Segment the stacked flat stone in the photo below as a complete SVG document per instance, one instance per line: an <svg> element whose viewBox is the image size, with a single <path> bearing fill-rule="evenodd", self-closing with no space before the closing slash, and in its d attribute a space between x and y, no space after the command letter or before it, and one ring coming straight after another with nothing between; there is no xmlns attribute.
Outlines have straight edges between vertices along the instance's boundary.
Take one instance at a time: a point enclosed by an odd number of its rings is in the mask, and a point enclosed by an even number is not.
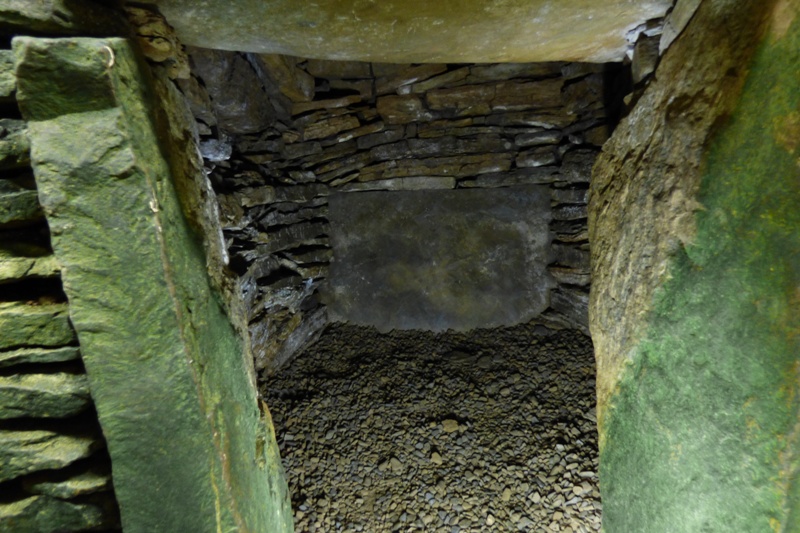
<svg viewBox="0 0 800 533"><path fill-rule="evenodd" d="M609 122L604 104L604 66L572 63L518 64L409 65L303 60L285 57L192 50L190 56L196 77L181 84L197 120L210 177L217 193L232 266L242 277L242 290L250 312L252 342L259 368L273 369L314 338L326 321L324 308L316 297L317 289L325 281L333 254L328 236L327 197L332 193L374 190L421 190L508 187L527 184L548 184L554 211L551 273L559 284L553 291L547 317L587 331L589 271L587 217L587 193L592 164L608 134Z"/></svg>
<svg viewBox="0 0 800 533"><path fill-rule="evenodd" d="M69 307L61 287L60 272L49 244L49 232L39 203L30 163L25 121L19 120L16 108L13 52L0 49L0 109L6 118L0 118L0 296L0 488L0 531L48 531L119 530L119 514L111 480L111 466L93 404L75 333L69 321Z"/></svg>
<svg viewBox="0 0 800 533"><path fill-rule="evenodd" d="M590 339L574 329L558 331L531 324L462 334L409 331L381 335L369 328L333 324L314 347L295 359L290 366L260 386L272 413L291 492L297 530L312 532L411 532L555 531L581 533L600 530L601 506L597 482L597 443L594 404L594 364Z"/></svg>

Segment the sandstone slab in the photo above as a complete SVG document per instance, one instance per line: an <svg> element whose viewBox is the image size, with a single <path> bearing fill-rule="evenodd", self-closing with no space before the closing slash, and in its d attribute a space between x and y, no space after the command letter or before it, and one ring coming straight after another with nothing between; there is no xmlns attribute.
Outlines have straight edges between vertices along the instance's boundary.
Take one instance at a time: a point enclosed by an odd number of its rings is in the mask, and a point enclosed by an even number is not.
<svg viewBox="0 0 800 533"><path fill-rule="evenodd" d="M59 267L52 255L44 255L36 257L27 256L6 248L0 245L0 281L11 281L32 278L49 278L57 276L59 271Z"/></svg>
<svg viewBox="0 0 800 533"><path fill-rule="evenodd" d="M57 533L65 531L85 531L119 527L119 518L115 510L88 503L75 503L47 496L33 496L22 500L0 504L0 527L7 531L25 531L43 533Z"/></svg>
<svg viewBox="0 0 800 533"><path fill-rule="evenodd" d="M136 531L208 531L212 530L291 531L291 517L282 510L289 504L277 447L264 407L259 405L252 381L252 362L235 327L237 317L224 308L225 294L210 278L207 259L213 255L197 236L202 227L213 241L215 226L203 218L214 214L203 210L197 197L208 193L190 172L201 172L186 162L197 146L186 142L187 116L179 108L165 109L148 94L170 94L163 71L143 72L134 50L125 39L43 39L16 37L13 43L18 60L18 93L31 128L32 164L62 275L98 415L114 467L114 485L124 529ZM18 460L33 446L23 442L9 453ZM264 117L252 116L244 123L260 129ZM71 80L64 91L58 91L53 79ZM114 55L113 69L108 67L109 49Z"/></svg>
<svg viewBox="0 0 800 533"><path fill-rule="evenodd" d="M23 121L8 119L0 119L0 169L6 169L19 168L30 164L29 151L30 146L28 141L25 123Z"/></svg>
<svg viewBox="0 0 800 533"><path fill-rule="evenodd" d="M41 220L43 214L39 205L38 198L36 190L31 190L17 185L9 180L0 180L0 227L9 225L16 226L27 224Z"/></svg>
<svg viewBox="0 0 800 533"><path fill-rule="evenodd" d="M91 435L68 435L46 430L36 430L16 431L4 429L0 431L0 477L0 481L6 481L28 473L44 470L60 469L89 456L96 450L103 446L102 439Z"/></svg>
<svg viewBox="0 0 800 533"><path fill-rule="evenodd" d="M80 360L80 353L78 347L62 347L53 349L41 348L25 348L14 350L0 352L0 368L3 368L26 364L53 363Z"/></svg>
<svg viewBox="0 0 800 533"><path fill-rule="evenodd" d="M16 78L14 65L15 59L12 51L8 50L0 50L0 100L10 99L13 95L16 89Z"/></svg>
<svg viewBox="0 0 800 533"><path fill-rule="evenodd" d="M377 103L377 111L386 124L394 125L432 119L433 115L430 111L426 109L421 99L415 95L403 95L401 96L386 96L378 98Z"/></svg>
<svg viewBox="0 0 800 533"><path fill-rule="evenodd" d="M77 474L68 470L55 475L35 474L27 477L22 483L27 493L48 496L64 500L101 492L112 490L112 480L110 471L97 467L85 468Z"/></svg>
<svg viewBox="0 0 800 533"><path fill-rule="evenodd" d="M273 54L257 54L256 59L281 92L293 102L308 102L313 99L314 91L314 78L305 71L297 67L298 59L288 56Z"/></svg>
<svg viewBox="0 0 800 533"><path fill-rule="evenodd" d="M51 373L53 374L15 374L8 376L0 376L0 419L19 418L23 417L34 418L62 418L76 415L87 409L91 404L88 380L85 374Z"/></svg>
<svg viewBox="0 0 800 533"><path fill-rule="evenodd" d="M545 269L549 259L549 192L543 188L530 186L482 191L463 190L431 192L376 192L335 195L330 198L331 233L335 259L331 267L330 311L332 319L376 326L380 330L402 329L461 330L512 324L528 320L546 308L551 280Z"/></svg>
<svg viewBox="0 0 800 533"><path fill-rule="evenodd" d="M663 55L654 76L631 113L617 127L595 164L590 195L589 225L592 249L591 327L597 362L597 413L600 441L600 479L603 496L603 530L609 532L650 531L796 531L800 522L800 460L798 350L800 263L800 189L798 185L800 110L800 13L797 2L686 2L676 4L688 15L688 24Z"/></svg>
<svg viewBox="0 0 800 533"><path fill-rule="evenodd" d="M598 62L621 61L627 47L626 37L629 30L648 20L663 17L672 4L670 0L651 0L633 3L623 0L606 0L590 3L580 1L524 0L499 1L451 0L432 2L421 0L389 0L377 5L352 0L308 5L287 0L238 0L231 2L207 2L200 4L191 0L148 0L158 6L184 43L195 46L254 52L290 54L301 57L398 63L426 63L584 61ZM340 77L370 76L367 64L363 72L337 72ZM318 66L309 64L311 74L322 72L331 77L336 71Z"/></svg>
<svg viewBox="0 0 800 533"><path fill-rule="evenodd" d="M67 304L55 304L29 305L19 302L0 302L0 330L3 334L0 338L0 348L9 348L29 346L58 346L72 343L75 338L75 334L69 322L69 310Z"/></svg>

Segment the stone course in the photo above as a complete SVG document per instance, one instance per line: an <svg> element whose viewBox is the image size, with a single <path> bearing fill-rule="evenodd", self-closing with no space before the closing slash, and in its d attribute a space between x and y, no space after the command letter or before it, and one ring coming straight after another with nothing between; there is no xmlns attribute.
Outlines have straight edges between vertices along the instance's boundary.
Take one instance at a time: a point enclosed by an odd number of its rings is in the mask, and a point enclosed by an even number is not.
<svg viewBox="0 0 800 533"><path fill-rule="evenodd" d="M473 330L469 333L404 331L381 334L371 328L335 324L329 327L318 342L279 373L262 383L262 391L271 408L291 491L297 531L309 532L413 532L556 531L575 533L599 531L602 508L598 488L597 436L595 426L593 357L590 339L576 330L556 330L533 323L507 328Z"/></svg>
<svg viewBox="0 0 800 533"><path fill-rule="evenodd" d="M588 332L587 308L589 280L586 201L592 164L611 127L602 95L606 66L577 63L414 65L321 61L275 56L189 49L192 79L181 84L197 121L206 168L217 195L232 269L239 274L242 294L249 309L250 335L258 369L274 370L277 362L290 359L294 349L314 340L319 332L305 324L302 340L298 329L312 313L319 325L325 325L325 309L318 294L327 282L332 256L326 199L332 194L382 190L394 191L510 187L543 183L550 188L554 219L550 227L555 261L549 267L561 286L545 316ZM275 113L271 125L254 134L248 117L232 117L227 99L215 99L215 86L251 84L256 75L265 91L242 95L241 111L264 108L266 97ZM254 69L231 78L209 62L245 65L245 58ZM577 301L577 308L560 304ZM292 349L284 341L292 335Z"/></svg>

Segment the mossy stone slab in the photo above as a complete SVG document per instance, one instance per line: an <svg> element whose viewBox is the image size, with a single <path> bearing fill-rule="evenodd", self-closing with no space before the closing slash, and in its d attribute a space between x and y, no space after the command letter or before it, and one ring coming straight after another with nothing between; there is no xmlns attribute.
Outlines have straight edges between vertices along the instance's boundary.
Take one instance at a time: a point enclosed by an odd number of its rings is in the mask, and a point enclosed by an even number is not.
<svg viewBox="0 0 800 533"><path fill-rule="evenodd" d="M41 208L38 201L38 196L36 190L29 190L17 185L9 180L4 180L0 179L0 227L13 225L18 226L28 223L32 223L42 219L43 215Z"/></svg>
<svg viewBox="0 0 800 533"><path fill-rule="evenodd" d="M47 496L34 496L22 500L0 504L0 530L12 532L58 533L66 531L95 531L115 528L118 524L118 518L113 510L97 505L71 502Z"/></svg>
<svg viewBox="0 0 800 533"><path fill-rule="evenodd" d="M0 170L15 169L24 167L30 164L30 159L29 155L30 145L28 140L26 124L22 121L11 119L0 119Z"/></svg>
<svg viewBox="0 0 800 533"><path fill-rule="evenodd" d="M800 3L746 1L702 2L681 36L671 45L637 108L619 125L594 170L592 200L593 334L598 362L600 466L604 532L614 533L671 531L675 533L800 532L800 240ZM611 268L616 258L625 268Z"/></svg>
<svg viewBox="0 0 800 533"><path fill-rule="evenodd" d="M20 365L56 363L63 362L80 360L80 352L78 347L67 346L53 349L43 348L24 348L0 352L0 368L6 368Z"/></svg>
<svg viewBox="0 0 800 533"><path fill-rule="evenodd" d="M4 254L4 250L0 249L0 282L18 281L33 278L50 278L58 276L60 269L53 255L38 257L22 257Z"/></svg>
<svg viewBox="0 0 800 533"><path fill-rule="evenodd" d="M112 480L110 472L101 472L90 468L83 472L70 476L65 479L54 480L51 473L36 474L25 478L22 483L25 491L31 494L45 495L64 500L101 492L112 490ZM57 477L61 477L65 474L58 473Z"/></svg>
<svg viewBox="0 0 800 533"><path fill-rule="evenodd" d="M73 374L60 372L44 374L16 374L8 376L0 376L0 419L28 417L35 418L63 418L76 415L87 409L91 404L88 381L85 374Z"/></svg>
<svg viewBox="0 0 800 533"><path fill-rule="evenodd" d="M28 121L33 169L62 275L98 415L111 457L123 529L127 531L292 531L292 515L274 434L257 402L250 361L217 292L211 288L202 242L183 210L165 153L170 152L169 133L181 128L158 113L149 78L140 68L129 43L121 39L39 39L18 37L12 42L18 57L18 94L23 114ZM53 77L71 80L62 91L53 81ZM157 134L155 126L158 120L165 120Z"/></svg>
<svg viewBox="0 0 800 533"><path fill-rule="evenodd" d="M0 430L0 482L10 480L29 473L40 471L64 468L78 460L88 457L96 450L102 448L103 444L101 437L90 435L69 435L47 430L28 430L24 431Z"/></svg>
<svg viewBox="0 0 800 533"><path fill-rule="evenodd" d="M8 99L12 97L16 89L15 56L11 50L0 50L0 100Z"/></svg>
<svg viewBox="0 0 800 533"><path fill-rule="evenodd" d="M53 347L66 345L75 341L75 334L69 322L69 310L67 304L49 304L33 305L22 302L0 302L0 349L37 346L48 346Z"/></svg>

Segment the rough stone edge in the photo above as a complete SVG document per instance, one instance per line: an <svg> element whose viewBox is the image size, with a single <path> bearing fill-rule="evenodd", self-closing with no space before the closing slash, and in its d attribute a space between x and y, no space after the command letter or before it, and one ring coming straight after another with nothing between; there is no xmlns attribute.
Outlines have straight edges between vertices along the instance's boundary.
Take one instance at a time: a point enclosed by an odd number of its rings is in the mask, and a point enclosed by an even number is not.
<svg viewBox="0 0 800 533"><path fill-rule="evenodd" d="M744 81L744 72L737 70L735 77L728 77L716 67L710 75L703 69L683 64L682 59L689 49L707 48L705 43L695 35L686 36L690 26L681 38L669 48L660 62L655 78L630 114L621 121L595 162L590 188L588 225L591 248L592 289L590 293L589 316L598 367L598 421L601 443L604 412L629 355L640 339L643 320L651 308L654 290L666 280L668 259L693 240L695 229L694 215L703 208L696 200L700 179L704 145L732 109ZM608 280L629 272L630 268L622 270L613 263L617 256L626 258L624 263L637 266L633 281L620 285L617 279L610 286ZM652 165L661 172L657 184L644 184L636 175ZM619 233L607 229L628 226L638 228L634 242L618 241ZM729 9L731 0L726 0L717 5L706 0L706 8L715 11ZM683 82L675 92L671 88L674 71L684 73ZM694 133L679 131L694 120ZM740 68L740 62L729 53L729 63ZM681 134L686 136L679 148L676 137ZM660 191L662 198L654 202L655 191ZM714 92L709 86L725 87ZM719 44L730 48L731 42L727 41ZM631 143L629 139L650 139ZM739 51L747 56L753 51ZM656 108L661 112L654 117ZM643 220L655 221L643 224Z"/></svg>
<svg viewBox="0 0 800 533"><path fill-rule="evenodd" d="M263 471L264 467L273 470L277 465L278 471L274 473L276 477L268 483L266 473L260 477L261 488L257 489L251 486L251 489L231 485L230 475L231 461L242 463L245 459L239 456L229 457L219 448L222 444L219 439L223 439L226 443L230 444L231 434L224 434L227 430L233 430L233 439L239 439L244 438L244 434L236 435L237 430L234 430L229 421L227 425L222 419L225 415L220 414L212 415L210 411L207 416L213 416L209 420L211 428L220 423L227 427L224 428L223 435L219 435L215 429L213 441L217 444L207 443L217 450L210 455L216 457L215 462L218 462L214 470L221 468L217 475L221 474L222 478L227 480L221 486L217 483L212 482L214 492L218 498L222 497L225 502L218 501L217 505L211 507L216 507L216 512L218 519L217 526L221 526L226 522L233 519L233 523L228 523L236 528L243 527L247 530L248 529L258 530L270 523L276 528L278 523L283 527L287 527L291 530L291 514L282 517L278 516L277 522L264 516L264 503L270 499L259 498L259 503L254 500L255 494L260 493L265 496L276 491L279 495L281 492L282 471L279 463L275 466L274 461L266 462L262 459L258 459L261 468L257 470ZM101 51L105 49L111 49L115 61L110 64L106 63L106 73L100 78L106 78L99 83L106 83L109 88L113 87L115 92L114 97L118 111L114 111L111 115L122 113L131 114L139 117L126 120L124 122L134 129L140 128L147 130L152 127L150 120L151 117L141 117L142 112L147 113L144 102L149 100L143 97L144 95L135 93L142 88L136 85L132 86L120 81L118 77L121 68L127 70L129 75L133 74L133 78L140 79L141 73L136 71L140 67L134 57L129 46L125 41L118 39L112 39L101 41L82 39L74 39L72 40L63 40L74 43L88 45L90 40L93 46ZM165 195L163 188L163 181L158 188L145 194L145 196L152 195L152 199L149 206L152 213L155 224L155 228L158 228L160 234L162 227L166 233L172 228L162 225L176 222L174 219L170 220L157 220L164 215L159 215L159 211L163 211L164 207L159 209L159 202L165 202L176 201L178 199L170 198L170 194L171 187L167 181L167 191ZM70 274L68 266L64 264L64 257L59 261L62 265L65 279L65 288L71 297L71 301L76 303L80 302L82 295L85 302L87 295L85 286L83 291L76 287L71 287L69 282ZM120 479L119 475L119 455L115 464L115 484L117 487L123 514L123 523L125 523L125 505L121 494L124 490L126 482L124 478ZM263 436L264 430L260 430L262 436L257 438L255 452L260 455L268 452L275 447L274 436L271 442ZM188 503L193 500L192 495L199 495L198 490L200 486L187 486L182 489L177 490L182 494L184 504ZM107 114L114 109L92 111L88 109L78 117L80 120L81 115L87 115L90 124L92 120L100 118L102 116L111 117ZM233 516L239 513L241 509L237 510L237 505L230 506L234 501L238 501L248 508L246 511L251 512L255 510L255 514L247 518L242 518L234 519ZM148 164L156 166L150 171L155 171L157 175L164 170L164 164L163 160L154 161L144 157L134 159L139 162L147 161L145 168ZM215 387L218 390L221 383L216 384L207 382L201 383L196 383L195 386L199 386L201 389L211 387L205 392L214 396L225 393L219 390L214 392ZM210 398L203 400L199 397L200 402L198 406L202 409L208 409L208 407L213 407L215 411L219 405L220 398L216 399ZM201 435L206 431L195 432L190 430L187 434L185 429L182 436L180 432L175 434L175 437L181 437L193 440L205 438ZM277 511L279 516L282 512L281 509L287 505L289 501L274 501L272 506L267 506L272 508L267 512L273 512ZM174 513L183 516L188 512L195 513L190 510L191 506L196 505L201 502L195 500L195 503L189 505L189 508L178 506L180 508L173 508ZM107 417L103 417L104 407L102 400L103 394L96 394L97 405L100 416L101 422ZM80 326L80 322L79 318L76 322L76 329L78 329L80 338L81 334L96 333L91 331L91 325L89 325L89 330ZM87 366L91 377L91 356L87 345L83 350L87 362ZM244 472L246 476L253 476L253 473L247 474L245 473L254 469L245 465L238 465L238 469L240 474ZM144 518L145 522L139 522L143 525L144 523L152 520L152 515L149 519L145 517L146 512L145 508L136 518L140 520ZM89 67L89 72L77 72L78 77L82 74L96 75L97 67ZM37 168L37 164L34 164L36 172L37 181L43 178L42 172L44 167ZM245 386L244 389L250 389L253 397L253 409L258 413L258 408L255 402L255 391L250 387ZM48 215L52 215L53 201L54 199L51 195L51 204L48 206L47 200L42 201L48 209ZM204 472L208 469L204 467L196 473L200 480L206 478ZM39 132L40 134L48 129L50 122L42 123L42 127ZM109 439L110 450L113 458L114 452L111 442L114 440L112 435L107 435ZM65 227L62 227L54 233L62 239ZM161 249L162 261L164 261L163 255L166 251L167 256L175 251ZM255 428L259 426L257 417L255 424L251 423L245 425ZM162 524L164 517L163 515L158 521L160 527L170 527ZM212 400L212 406L202 407L207 400ZM128 135L136 136L137 134L142 135L142 131L136 132L130 132L129 130ZM188 370L196 363L190 358L188 361L189 365ZM186 359L181 362L182 356L176 363L180 366L186 363ZM93 385L97 385L97 383L102 381L95 376L93 380ZM136 472L131 474L140 479L142 472ZM142 495L130 494L130 490L128 496L136 499ZM128 527L132 527L135 529L140 526L128 522ZM106 400L114 396L113 391L109 397L108 395L110 391L106 391ZM130 438L132 435L117 435L118 438ZM169 271L171 266L166 262L163 266ZM24 44L17 40L14 45L24 46ZM59 248L56 244L56 256L58 259L59 253ZM118 413L106 412L105 415L112 416ZM29 97L36 93L29 88L29 89ZM24 92L24 82L20 87L22 92ZM77 305L73 310L77 315L78 311ZM214 354L206 354L206 357L214 357ZM93 83L89 77L86 83ZM159 478L165 472L158 472ZM64 116L75 118L75 115L68 115ZM109 429L107 424L103 424L105 429ZM151 128L149 135L154 136ZM145 206L140 206L139 209L147 208ZM203 276L205 276L205 268L203 268ZM83 344L91 345L91 341ZM219 430L223 430L221 426L217 426ZM27 40L27 45L33 40ZM149 133L145 132L144 134L145 138ZM35 141L37 135L32 135ZM208 485L205 489L212 489ZM140 145L133 148L137 148L141 149ZM94 354L101 357L103 354ZM219 494L221 490L225 495ZM53 122L59 121L58 117ZM106 61L108 61L107 55L102 57L106 57ZM110 68L116 65L116 69ZM217 422L210 422L215 419ZM127 481L134 481L132 478ZM142 480L135 480L140 483ZM35 119L37 117L27 117ZM55 198L56 203L59 198ZM203 394L198 389L198 393ZM241 433L241 428L237 431ZM261 442L260 447L257 442ZM212 524L208 524L210 529ZM139 169L133 169L134 172ZM124 126L121 131L125 130ZM179 262L182 260L177 258ZM257 517L261 514L261 518ZM46 153L46 148L43 153ZM48 173L45 170L44 174ZM224 522L219 522L220 519ZM258 526L259 523L263 525ZM281 499L285 500L285 497Z"/></svg>

